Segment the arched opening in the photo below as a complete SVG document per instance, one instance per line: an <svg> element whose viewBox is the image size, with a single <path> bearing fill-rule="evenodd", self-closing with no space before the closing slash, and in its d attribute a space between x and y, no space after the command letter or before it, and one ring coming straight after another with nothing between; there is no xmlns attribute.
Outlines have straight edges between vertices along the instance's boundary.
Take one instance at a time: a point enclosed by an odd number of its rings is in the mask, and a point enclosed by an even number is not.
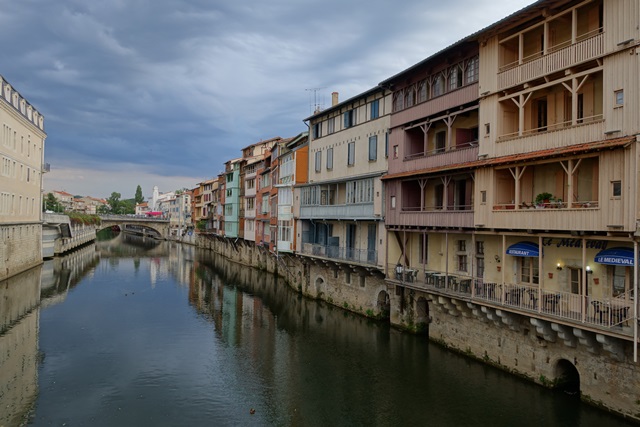
<svg viewBox="0 0 640 427"><path fill-rule="evenodd" d="M575 366L569 361L565 359L560 359L555 366L555 389L563 391L568 394L580 396L580 376Z"/></svg>
<svg viewBox="0 0 640 427"><path fill-rule="evenodd" d="M324 280L322 277L317 277L316 282L315 280L316 294L319 297L323 294Z"/></svg>
<svg viewBox="0 0 640 427"><path fill-rule="evenodd" d="M390 316L390 298L389 294L385 291L381 291L378 295L377 300L377 308L380 314L380 318L384 319L388 319Z"/></svg>
<svg viewBox="0 0 640 427"><path fill-rule="evenodd" d="M428 326L430 321L429 316L429 310L428 301L424 297L420 297L417 301L416 306L416 323L418 331L426 333L428 332Z"/></svg>

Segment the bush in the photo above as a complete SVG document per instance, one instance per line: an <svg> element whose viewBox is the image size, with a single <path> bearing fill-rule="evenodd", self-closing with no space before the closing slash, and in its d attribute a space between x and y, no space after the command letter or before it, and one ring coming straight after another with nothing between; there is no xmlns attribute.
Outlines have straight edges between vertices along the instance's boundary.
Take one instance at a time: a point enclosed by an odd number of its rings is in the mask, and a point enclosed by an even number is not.
<svg viewBox="0 0 640 427"><path fill-rule="evenodd" d="M71 224L99 225L101 224L101 220L99 216L95 215L84 214L75 212L69 212L68 215L70 219Z"/></svg>

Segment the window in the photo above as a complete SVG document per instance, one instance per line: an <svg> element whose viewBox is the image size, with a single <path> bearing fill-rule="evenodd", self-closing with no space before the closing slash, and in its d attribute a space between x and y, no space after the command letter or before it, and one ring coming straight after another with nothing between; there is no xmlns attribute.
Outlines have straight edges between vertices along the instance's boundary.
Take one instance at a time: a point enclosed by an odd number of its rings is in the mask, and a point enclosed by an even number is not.
<svg viewBox="0 0 640 427"><path fill-rule="evenodd" d="M425 81L423 81L419 83L418 87L418 91L417 102L419 103L423 102L427 100L427 85Z"/></svg>
<svg viewBox="0 0 640 427"><path fill-rule="evenodd" d="M348 152L347 165L351 166L355 164L355 142L350 142L348 145Z"/></svg>
<svg viewBox="0 0 640 427"><path fill-rule="evenodd" d="M313 138L316 139L320 138L322 135L322 123L317 123L313 125Z"/></svg>
<svg viewBox="0 0 640 427"><path fill-rule="evenodd" d="M468 61L466 71L466 83L469 84L478 81L479 71L479 57L476 56Z"/></svg>
<svg viewBox="0 0 640 427"><path fill-rule="evenodd" d="M315 172L320 172L321 170L321 159L322 161L321 151L317 151L315 154Z"/></svg>
<svg viewBox="0 0 640 427"><path fill-rule="evenodd" d="M433 88L432 93L433 97L441 96L444 92L444 84L445 84L443 75L440 73L433 84Z"/></svg>
<svg viewBox="0 0 640 427"><path fill-rule="evenodd" d="M420 238L419 245L419 258L421 263L423 264L427 264L428 262L428 235L426 234L422 234Z"/></svg>
<svg viewBox="0 0 640 427"><path fill-rule="evenodd" d="M405 103L405 107L408 108L414 105L414 89L415 88L411 87L406 90Z"/></svg>
<svg viewBox="0 0 640 427"><path fill-rule="evenodd" d="M449 76L449 90L451 91L456 89L462 86L462 69L457 65L450 69Z"/></svg>
<svg viewBox="0 0 640 427"><path fill-rule="evenodd" d="M385 132L385 158L388 158L389 142L389 136L388 132Z"/></svg>
<svg viewBox="0 0 640 427"><path fill-rule="evenodd" d="M402 90L398 91L394 94L394 108L393 106L394 111L400 111L403 109L404 105L404 93Z"/></svg>
<svg viewBox="0 0 640 427"><path fill-rule="evenodd" d="M353 110L346 111L343 116L344 118L344 128L346 129L355 126L356 122L355 110L351 109Z"/></svg>
<svg viewBox="0 0 640 427"><path fill-rule="evenodd" d="M247 198L246 201L246 209L249 210L254 210L255 208L255 198Z"/></svg>
<svg viewBox="0 0 640 427"><path fill-rule="evenodd" d="M331 134L335 132L335 117L333 117L329 119L327 123L328 123L328 134Z"/></svg>
<svg viewBox="0 0 640 427"><path fill-rule="evenodd" d="M520 283L539 284L538 258L532 257L520 257Z"/></svg>
<svg viewBox="0 0 640 427"><path fill-rule="evenodd" d="M476 255L484 255L484 242L482 241L476 241Z"/></svg>
<svg viewBox="0 0 640 427"><path fill-rule="evenodd" d="M333 148L328 148L327 150L326 167L328 170L332 170L333 168Z"/></svg>
<svg viewBox="0 0 640 427"><path fill-rule="evenodd" d="M395 209L396 207L396 196L391 196L390 199L391 209Z"/></svg>
<svg viewBox="0 0 640 427"><path fill-rule="evenodd" d="M376 161L377 159L377 135L374 135L369 137L369 161Z"/></svg>
<svg viewBox="0 0 640 427"><path fill-rule="evenodd" d="M375 100L371 102L370 117L371 120L375 119L379 117L379 100Z"/></svg>
<svg viewBox="0 0 640 427"><path fill-rule="evenodd" d="M622 90L618 90L614 92L615 98L615 105L618 106L622 106L624 103L624 91Z"/></svg>
<svg viewBox="0 0 640 427"><path fill-rule="evenodd" d="M458 271L461 271L466 272L467 270L467 255L465 254L461 254L457 256L458 260Z"/></svg>
<svg viewBox="0 0 640 427"><path fill-rule="evenodd" d="M460 252L465 252L466 250L466 241L464 240L459 240L457 243L458 248L456 249Z"/></svg>
<svg viewBox="0 0 640 427"><path fill-rule="evenodd" d="M486 192L487 194L486 190L482 190L484 191L481 191L481 202L482 204L486 204Z"/></svg>
<svg viewBox="0 0 640 427"><path fill-rule="evenodd" d="M612 196L615 198L620 198L621 196L621 192L622 188L621 185L621 181L612 181Z"/></svg>
<svg viewBox="0 0 640 427"><path fill-rule="evenodd" d="M399 152L398 145L394 145L393 148L393 158L396 159L398 158Z"/></svg>
<svg viewBox="0 0 640 427"><path fill-rule="evenodd" d="M436 153L440 153L445 151L446 143L446 133L445 131L441 131L436 133Z"/></svg>
<svg viewBox="0 0 640 427"><path fill-rule="evenodd" d="M255 179L249 179L245 182L247 182L247 189L251 189L255 188Z"/></svg>

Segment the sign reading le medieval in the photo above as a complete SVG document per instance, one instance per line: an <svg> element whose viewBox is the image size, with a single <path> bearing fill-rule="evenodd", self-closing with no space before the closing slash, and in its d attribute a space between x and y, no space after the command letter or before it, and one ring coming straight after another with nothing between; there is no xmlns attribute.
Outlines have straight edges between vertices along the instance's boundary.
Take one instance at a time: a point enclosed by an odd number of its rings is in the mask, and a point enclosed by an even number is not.
<svg viewBox="0 0 640 427"><path fill-rule="evenodd" d="M567 247L574 248L582 248L582 239L560 238L562 239L546 238L542 238L542 245L545 246ZM599 240L586 240L586 249L596 249L603 250L607 248L608 242Z"/></svg>

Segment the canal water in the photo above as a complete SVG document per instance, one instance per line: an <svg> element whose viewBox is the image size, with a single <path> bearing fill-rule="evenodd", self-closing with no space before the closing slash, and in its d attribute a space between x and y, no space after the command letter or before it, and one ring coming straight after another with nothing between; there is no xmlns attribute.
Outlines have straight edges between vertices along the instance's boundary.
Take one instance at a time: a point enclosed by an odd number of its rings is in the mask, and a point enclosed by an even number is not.
<svg viewBox="0 0 640 427"><path fill-rule="evenodd" d="M187 246L118 234L2 283L0 299L0 426L478 426L621 426L634 424L582 403L574 396L550 391L429 343L425 337L409 335L378 322L364 319L331 306L303 298L270 275L233 264L213 254Z"/></svg>

